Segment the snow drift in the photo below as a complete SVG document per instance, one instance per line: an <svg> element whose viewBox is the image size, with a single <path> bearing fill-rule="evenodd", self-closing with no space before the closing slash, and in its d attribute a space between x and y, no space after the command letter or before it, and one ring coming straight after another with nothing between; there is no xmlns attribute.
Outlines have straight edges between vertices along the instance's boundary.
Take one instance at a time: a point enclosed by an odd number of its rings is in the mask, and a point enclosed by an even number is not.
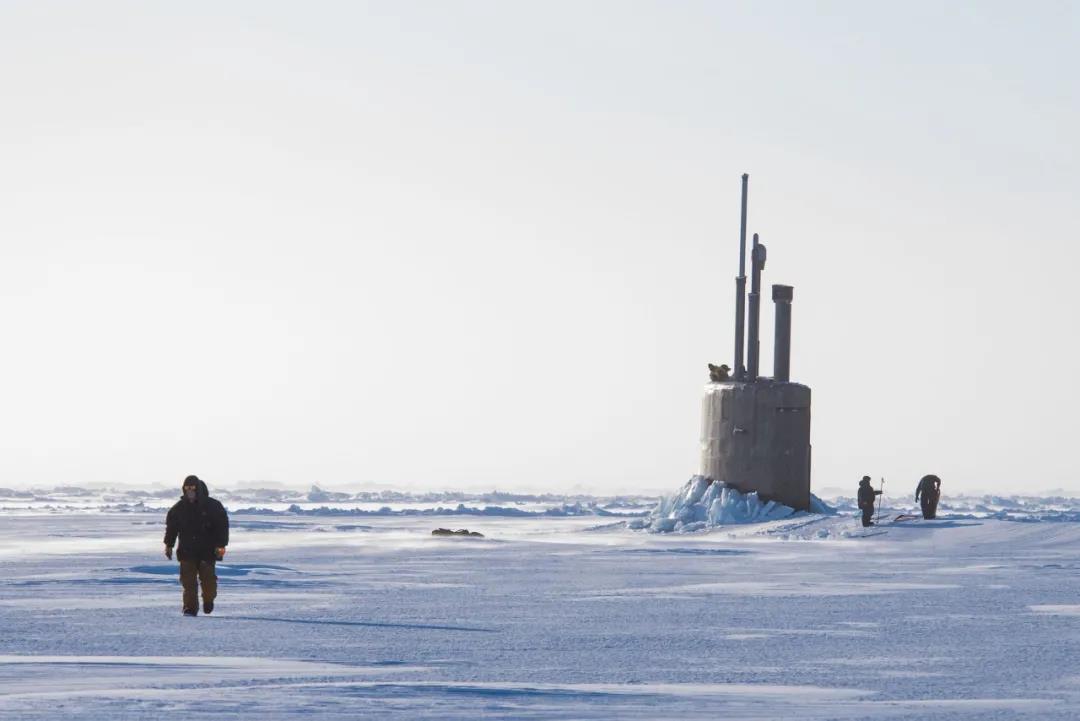
<svg viewBox="0 0 1080 721"><path fill-rule="evenodd" d="M646 517L627 522L630 528L647 530L653 532L691 532L719 526L779 520L810 514L773 501L763 501L756 492L744 493L721 482L713 482L703 476L695 475L675 495L663 497L655 509ZM835 512L817 497L811 495L811 513L831 515Z"/></svg>

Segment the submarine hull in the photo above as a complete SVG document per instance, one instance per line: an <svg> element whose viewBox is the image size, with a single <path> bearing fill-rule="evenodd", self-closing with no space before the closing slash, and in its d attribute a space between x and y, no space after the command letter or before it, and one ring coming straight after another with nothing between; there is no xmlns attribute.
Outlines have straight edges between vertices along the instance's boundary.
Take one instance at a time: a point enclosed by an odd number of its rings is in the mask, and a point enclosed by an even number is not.
<svg viewBox="0 0 1080 721"><path fill-rule="evenodd" d="M736 488L744 493L756 491L761 498L779 502L799 510L808 510L810 506L811 455L810 432L810 388L802 384L759 378L754 382L719 382L706 384L703 400L701 443L701 475Z"/></svg>

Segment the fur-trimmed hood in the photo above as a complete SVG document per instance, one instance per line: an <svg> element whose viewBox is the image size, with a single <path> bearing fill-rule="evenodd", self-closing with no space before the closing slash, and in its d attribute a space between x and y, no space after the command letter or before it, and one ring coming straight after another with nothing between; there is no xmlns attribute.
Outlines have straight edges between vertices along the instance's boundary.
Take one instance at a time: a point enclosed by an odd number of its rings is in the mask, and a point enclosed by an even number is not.
<svg viewBox="0 0 1080 721"><path fill-rule="evenodd" d="M189 476L182 482L181 495L181 500L186 500L186 495L183 490L184 486L190 485L194 481L197 487L196 490L196 502L205 502L209 497L209 492L206 483L196 476Z"/></svg>

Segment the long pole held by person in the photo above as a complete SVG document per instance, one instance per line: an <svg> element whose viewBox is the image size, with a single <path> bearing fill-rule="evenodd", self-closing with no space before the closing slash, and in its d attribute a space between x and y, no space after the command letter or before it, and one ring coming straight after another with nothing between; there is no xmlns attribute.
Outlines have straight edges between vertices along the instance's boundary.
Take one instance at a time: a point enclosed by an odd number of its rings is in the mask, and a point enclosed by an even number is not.
<svg viewBox="0 0 1080 721"><path fill-rule="evenodd" d="M876 510L875 521L875 526L877 525L880 517L880 512L881 506L883 502L883 495L884 479L882 476L880 484L880 490L878 502Z"/></svg>

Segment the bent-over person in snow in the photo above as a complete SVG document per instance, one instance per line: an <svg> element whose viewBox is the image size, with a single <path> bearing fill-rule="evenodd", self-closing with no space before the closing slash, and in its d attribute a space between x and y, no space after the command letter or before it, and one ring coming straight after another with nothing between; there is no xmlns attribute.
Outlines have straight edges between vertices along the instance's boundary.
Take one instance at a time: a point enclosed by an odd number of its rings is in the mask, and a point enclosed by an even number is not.
<svg viewBox="0 0 1080 721"><path fill-rule="evenodd" d="M941 482L940 478L935 475L926 475L920 480L915 493L915 500L920 503L922 514L924 519L935 519L937 507L940 497L940 488Z"/></svg>
<svg viewBox="0 0 1080 721"><path fill-rule="evenodd" d="M198 585L202 587L203 613L210 614L213 610L217 591L216 562L223 559L229 539L229 525L227 513L221 503L210 497L205 483L192 474L183 481L183 496L167 513L164 542L166 559L172 559L174 546L179 538L177 556L180 566L180 578L183 589L183 615L198 616Z"/></svg>
<svg viewBox="0 0 1080 721"><path fill-rule="evenodd" d="M871 480L869 476L863 476L860 482L857 496L858 506L862 512L862 523L863 527L874 526L872 519L874 514L875 500L877 496L882 494L882 490L874 490L871 485Z"/></svg>

